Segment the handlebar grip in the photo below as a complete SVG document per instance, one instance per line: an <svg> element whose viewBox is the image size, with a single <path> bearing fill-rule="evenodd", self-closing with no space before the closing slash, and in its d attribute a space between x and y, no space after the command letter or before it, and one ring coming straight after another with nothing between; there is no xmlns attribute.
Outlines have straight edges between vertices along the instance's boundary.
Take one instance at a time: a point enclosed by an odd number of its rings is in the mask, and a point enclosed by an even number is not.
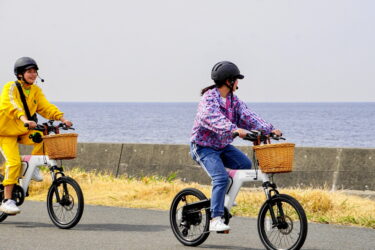
<svg viewBox="0 0 375 250"><path fill-rule="evenodd" d="M67 129L76 130L72 127L73 125L73 123L71 127L68 127L65 123L61 123L57 126L60 127L64 130L69 130Z"/></svg>
<svg viewBox="0 0 375 250"><path fill-rule="evenodd" d="M46 128L42 125L36 124L38 125L31 130L35 130L43 132L45 129ZM30 128L28 123L24 123L24 127Z"/></svg>
<svg viewBox="0 0 375 250"><path fill-rule="evenodd" d="M240 135L239 134L238 132L233 132L232 134L232 138L235 138Z"/></svg>

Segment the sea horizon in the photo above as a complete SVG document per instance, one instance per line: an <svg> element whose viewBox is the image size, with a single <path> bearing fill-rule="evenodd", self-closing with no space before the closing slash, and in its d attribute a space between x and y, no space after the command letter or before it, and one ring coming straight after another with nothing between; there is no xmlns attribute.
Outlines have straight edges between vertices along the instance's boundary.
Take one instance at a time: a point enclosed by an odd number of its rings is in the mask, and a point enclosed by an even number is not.
<svg viewBox="0 0 375 250"><path fill-rule="evenodd" d="M79 137L79 142L137 143L176 144L189 144L194 119L199 102L53 102L65 113L65 117L73 122ZM370 136L372 129L375 125L375 102L299 102L287 103L283 102L265 103L256 102L247 104L249 108L276 127L282 130L288 142L296 143L296 146L311 147L338 147L375 148L375 142L372 141ZM249 144L236 138L233 145L247 145Z"/></svg>

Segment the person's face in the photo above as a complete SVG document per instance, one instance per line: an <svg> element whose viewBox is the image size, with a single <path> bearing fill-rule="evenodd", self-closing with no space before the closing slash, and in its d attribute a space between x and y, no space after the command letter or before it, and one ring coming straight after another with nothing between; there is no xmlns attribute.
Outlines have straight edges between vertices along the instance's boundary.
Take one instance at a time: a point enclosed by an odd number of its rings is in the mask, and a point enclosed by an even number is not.
<svg viewBox="0 0 375 250"><path fill-rule="evenodd" d="M35 68L31 68L26 70L23 76L26 83L31 84L33 84L35 82L38 75L37 70Z"/></svg>

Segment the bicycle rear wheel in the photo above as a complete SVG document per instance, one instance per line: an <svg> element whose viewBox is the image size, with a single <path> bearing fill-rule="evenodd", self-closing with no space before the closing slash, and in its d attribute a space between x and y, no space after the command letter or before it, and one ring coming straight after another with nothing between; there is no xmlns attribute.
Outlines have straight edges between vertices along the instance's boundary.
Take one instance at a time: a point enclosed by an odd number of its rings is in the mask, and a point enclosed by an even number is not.
<svg viewBox="0 0 375 250"><path fill-rule="evenodd" d="M47 207L48 213L53 223L58 227L64 229L68 229L74 227L80 220L83 213L84 207L84 200L82 192L80 187L74 179L64 176L59 178L53 183L49 189L47 196Z"/></svg>
<svg viewBox="0 0 375 250"><path fill-rule="evenodd" d="M270 201L266 201L263 205L259 213L258 222L258 232L262 242L267 249L300 249L304 243L307 235L308 227L307 219L303 209L299 202L289 195L280 194L272 197ZM274 214L276 221L274 224L271 214Z"/></svg>
<svg viewBox="0 0 375 250"><path fill-rule="evenodd" d="M0 205L3 200L4 198L4 187L1 183L0 186ZM8 216L9 215L3 212L0 212L0 222L3 222Z"/></svg>
<svg viewBox="0 0 375 250"><path fill-rule="evenodd" d="M209 207L197 208L193 208L188 211L184 210L184 206L203 200L207 200L206 196L200 191L196 189L192 188L188 188L179 192L175 197L171 205L170 212L170 224L173 232L177 239L183 244L187 246L197 246L201 244L206 240L209 235L209 226L210 216Z"/></svg>
<svg viewBox="0 0 375 250"><path fill-rule="evenodd" d="M4 198L4 186L1 184L0 185L0 204ZM6 213L0 212L0 222L4 221L8 216ZM4 176L0 174L0 182L2 183L2 182L4 178Z"/></svg>
<svg viewBox="0 0 375 250"><path fill-rule="evenodd" d="M3 212L0 212L0 222L3 222L8 216L9 215Z"/></svg>

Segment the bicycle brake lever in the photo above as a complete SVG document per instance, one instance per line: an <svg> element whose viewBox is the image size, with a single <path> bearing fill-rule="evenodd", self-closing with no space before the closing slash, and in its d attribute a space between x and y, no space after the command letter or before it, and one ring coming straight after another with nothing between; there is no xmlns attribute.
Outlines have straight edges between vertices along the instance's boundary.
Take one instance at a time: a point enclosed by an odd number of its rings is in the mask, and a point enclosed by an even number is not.
<svg viewBox="0 0 375 250"><path fill-rule="evenodd" d="M271 138L275 140L286 140L284 137L275 135L276 134L271 134Z"/></svg>

